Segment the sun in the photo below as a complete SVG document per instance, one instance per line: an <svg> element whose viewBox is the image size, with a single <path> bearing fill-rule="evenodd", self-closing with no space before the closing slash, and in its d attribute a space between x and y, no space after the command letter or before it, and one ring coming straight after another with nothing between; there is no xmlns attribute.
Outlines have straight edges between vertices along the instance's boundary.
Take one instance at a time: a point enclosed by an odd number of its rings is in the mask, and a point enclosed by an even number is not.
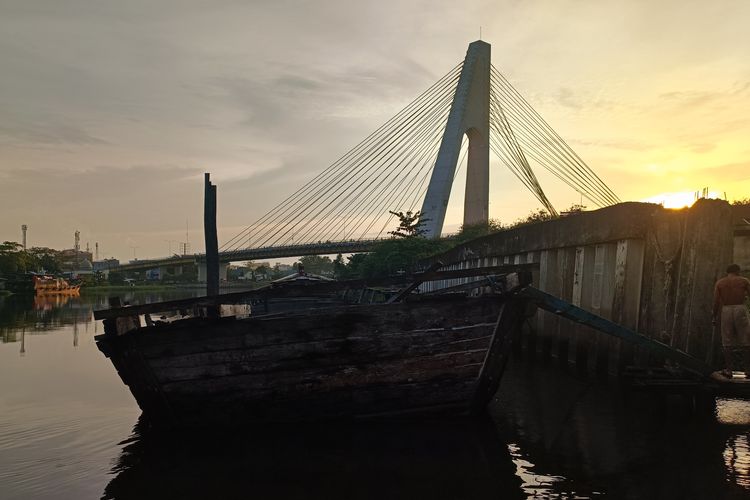
<svg viewBox="0 0 750 500"><path fill-rule="evenodd" d="M707 196L703 196L700 191L689 191L687 192L682 192L664 193L647 198L642 201L646 202L655 203L663 205L665 208L674 209L678 209L692 206L700 197L713 198L720 198L719 193L709 191Z"/></svg>

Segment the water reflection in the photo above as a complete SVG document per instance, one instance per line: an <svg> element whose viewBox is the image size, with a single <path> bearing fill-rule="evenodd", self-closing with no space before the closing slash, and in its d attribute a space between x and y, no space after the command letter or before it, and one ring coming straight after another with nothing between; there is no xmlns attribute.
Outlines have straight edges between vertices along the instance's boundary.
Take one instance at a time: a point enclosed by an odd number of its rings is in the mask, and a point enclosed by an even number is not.
<svg viewBox="0 0 750 500"><path fill-rule="evenodd" d="M25 352L25 335L49 333L54 332L67 325L73 325L73 345L78 346L78 329L82 326L86 332L93 321L93 311L108 308L108 296L115 295L121 297L123 303L148 303L194 296L203 292L199 290L186 289L178 290L152 292L134 291L102 293L87 292L79 296L63 295L54 295L38 296L31 294L17 294L6 296L0 296L0 337L4 343L22 342L21 354ZM98 329L95 323L93 328Z"/></svg>
<svg viewBox="0 0 750 500"><path fill-rule="evenodd" d="M492 421L486 419L412 423L347 424L268 427L232 434L151 435L138 426L123 450L113 471L116 475L106 488L103 497L111 499L140 498L319 498L324 499L381 498L474 498L478 499L525 498L514 464Z"/></svg>
<svg viewBox="0 0 750 500"><path fill-rule="evenodd" d="M52 332L64 325L87 325L93 321L92 313L95 303L88 300L83 300L79 297L63 296L36 296L32 294L16 294L8 296L0 296L0 333L3 343L24 341L25 335Z"/></svg>
<svg viewBox="0 0 750 500"><path fill-rule="evenodd" d="M506 372L497 400L490 407L491 420L442 422L394 425L267 428L230 434L152 435L139 423L126 443L119 443L132 429L139 411L127 389L94 344L93 334L101 325L91 320L91 310L106 307L107 293L36 302L32 296L0 297L0 329L4 342L19 342L14 345L0 345L0 498L97 498L170 498L290 497L295 498L595 498L602 495L620 498L750 498L750 401L719 399L713 412L695 413L689 400L638 395L619 391L616 386L578 378L551 367L515 361ZM170 293L130 293L122 300L138 303L184 297L185 291Z"/></svg>
<svg viewBox="0 0 750 500"><path fill-rule="evenodd" d="M723 455L727 471L727 480L744 487L750 492L750 433L745 433L728 438L726 446Z"/></svg>
<svg viewBox="0 0 750 500"><path fill-rule="evenodd" d="M604 494L621 498L720 498L729 499L750 497L750 452L747 425L725 425L714 414L695 410L688 398L626 393L614 386L578 379L555 368L546 368L531 364L516 365L506 372L499 396L490 410L499 427L502 438L514 445L511 451L518 466L524 492L529 496L590 498ZM750 411L750 402L736 400L721 400L718 405L724 413L745 413Z"/></svg>

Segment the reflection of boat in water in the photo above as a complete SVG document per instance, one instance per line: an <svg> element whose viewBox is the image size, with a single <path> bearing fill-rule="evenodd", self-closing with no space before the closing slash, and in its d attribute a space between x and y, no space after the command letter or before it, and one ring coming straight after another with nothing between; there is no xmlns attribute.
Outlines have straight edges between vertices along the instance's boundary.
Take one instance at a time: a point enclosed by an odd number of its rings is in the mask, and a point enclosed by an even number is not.
<svg viewBox="0 0 750 500"><path fill-rule="evenodd" d="M224 432L220 429L190 433L148 432L147 426L138 424L113 467L114 476L101 494L104 499L159 498L202 499L267 498L304 499L441 499L445 498L500 499L523 498L515 466L492 421L487 417L472 419L430 420L421 422L373 422L354 424L336 424L275 425Z"/></svg>
<svg viewBox="0 0 750 500"><path fill-rule="evenodd" d="M32 276L34 292L38 295L78 295L80 290L80 284L70 284L67 280L46 275L35 275Z"/></svg>
<svg viewBox="0 0 750 500"><path fill-rule="evenodd" d="M63 307L70 302L71 298L75 296L72 294L40 294L33 297L33 309L37 311L49 311Z"/></svg>
<svg viewBox="0 0 750 500"><path fill-rule="evenodd" d="M435 414L473 414L481 412L496 389L503 370L511 337L519 330L527 302L501 290L518 289L518 276L509 274L507 281L497 282L497 292L474 298L456 294L415 298L405 302L310 309L258 315L216 317L218 304L231 304L238 294L229 294L181 301L177 307L168 303L126 307L96 312L95 317L105 319L105 334L96 337L98 348L110 358L142 409L153 421L176 426L206 426L217 422L233 425L255 422L302 421ZM171 321L155 321L146 313L146 325L141 327L138 311L190 310L202 312L205 300L215 301L204 313ZM347 283L322 283L303 286L283 286L257 293L308 293L314 288L346 288Z"/></svg>

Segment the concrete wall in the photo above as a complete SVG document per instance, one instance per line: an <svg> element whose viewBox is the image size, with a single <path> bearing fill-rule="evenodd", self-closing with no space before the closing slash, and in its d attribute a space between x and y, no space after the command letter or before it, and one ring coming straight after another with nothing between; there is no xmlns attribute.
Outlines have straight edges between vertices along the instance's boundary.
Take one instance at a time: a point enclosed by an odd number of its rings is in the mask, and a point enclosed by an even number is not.
<svg viewBox="0 0 750 500"><path fill-rule="evenodd" d="M732 206L732 216L734 228L734 256L733 261L738 264L746 275L750 275L750 206Z"/></svg>
<svg viewBox="0 0 750 500"><path fill-rule="evenodd" d="M713 285L736 254L730 205L720 200L700 200L691 209L669 210L655 204L627 203L509 230L474 240L437 257L452 268L478 267L507 263L539 262L539 270L534 277L536 286L586 309L709 361L714 361L719 339L712 336L711 313ZM617 374L626 366L661 364L650 353L634 350L630 345L540 311L524 339L526 349L576 364L579 368L594 372ZM458 279L449 283L434 283L428 289L459 284Z"/></svg>

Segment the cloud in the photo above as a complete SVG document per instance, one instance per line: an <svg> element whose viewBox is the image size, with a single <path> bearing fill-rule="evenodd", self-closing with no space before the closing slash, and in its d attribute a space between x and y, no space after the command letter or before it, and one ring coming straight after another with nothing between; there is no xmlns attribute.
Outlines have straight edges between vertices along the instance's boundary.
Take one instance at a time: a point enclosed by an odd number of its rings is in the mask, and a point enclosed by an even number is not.
<svg viewBox="0 0 750 500"><path fill-rule="evenodd" d="M557 91L555 95L555 99L557 103L561 105L566 107L571 108L578 110L583 107L583 103L577 99L574 93L571 89L564 87L560 87Z"/></svg>
<svg viewBox="0 0 750 500"><path fill-rule="evenodd" d="M89 134L83 129L71 124L49 123L41 123L23 124L15 123L12 125L0 125L0 142L4 136L6 142L13 144L50 145L79 145L86 146L107 144L107 141Z"/></svg>

